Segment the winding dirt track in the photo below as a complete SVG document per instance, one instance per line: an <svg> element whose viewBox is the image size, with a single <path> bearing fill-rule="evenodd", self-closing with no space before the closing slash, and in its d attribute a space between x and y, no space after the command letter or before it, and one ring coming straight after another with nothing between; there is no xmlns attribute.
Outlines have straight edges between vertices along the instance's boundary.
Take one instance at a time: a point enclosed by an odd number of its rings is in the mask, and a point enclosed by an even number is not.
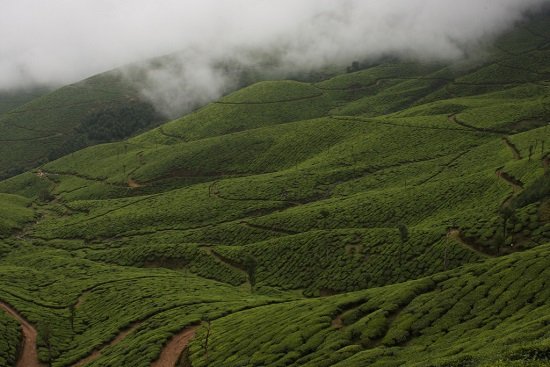
<svg viewBox="0 0 550 367"><path fill-rule="evenodd" d="M195 325L196 326L190 326L184 329L173 337L164 348L161 353L157 361L153 362L150 367L175 367L175 366L183 352L192 338L194 337L197 330L199 326Z"/></svg>
<svg viewBox="0 0 550 367"><path fill-rule="evenodd" d="M21 326L23 334L23 339L20 354L17 362L16 367L40 367L45 366L39 362L36 344L37 340L37 330L13 308L3 302L0 302L0 308L4 310L8 314L19 322Z"/></svg>

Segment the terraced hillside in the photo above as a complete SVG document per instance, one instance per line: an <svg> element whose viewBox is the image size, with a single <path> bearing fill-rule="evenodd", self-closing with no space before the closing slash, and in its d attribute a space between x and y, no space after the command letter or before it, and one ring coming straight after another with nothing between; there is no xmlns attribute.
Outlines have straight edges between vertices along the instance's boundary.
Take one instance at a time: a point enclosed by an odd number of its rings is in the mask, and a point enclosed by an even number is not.
<svg viewBox="0 0 550 367"><path fill-rule="evenodd" d="M118 70L91 77L78 83L69 85L49 93L40 90L14 94L4 93L0 95L0 178L6 178L90 145L114 139L119 140L127 137L138 130L156 125L163 120L150 105L139 100L138 91L122 78ZM33 93L38 93L39 97L32 99ZM112 122L115 117L117 122Z"/></svg>
<svg viewBox="0 0 550 367"><path fill-rule="evenodd" d="M274 81L258 83L229 95L195 112L124 141L92 146L0 182L0 304L0 359L8 365L97 366L456 366L544 366L550 364L550 172L550 108L550 16L538 16L500 39L482 64L466 62L452 65L389 61L317 83Z"/></svg>

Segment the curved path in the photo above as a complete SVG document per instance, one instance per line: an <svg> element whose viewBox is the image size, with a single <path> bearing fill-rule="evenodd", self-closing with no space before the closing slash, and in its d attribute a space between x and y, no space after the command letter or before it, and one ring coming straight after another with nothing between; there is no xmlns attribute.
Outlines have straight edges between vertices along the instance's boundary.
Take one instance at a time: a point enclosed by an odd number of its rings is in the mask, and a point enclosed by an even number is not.
<svg viewBox="0 0 550 367"><path fill-rule="evenodd" d="M454 240L457 243L468 250L470 250L479 255L482 257L496 257L492 254L489 254L481 250L478 246L474 246L474 245L467 242L463 239L462 234L459 228L451 228L447 233L447 238Z"/></svg>
<svg viewBox="0 0 550 367"><path fill-rule="evenodd" d="M456 116L456 114L452 114L448 116L448 120L453 123L466 128L480 132L487 133L502 135L506 135L508 133L507 132L490 128L484 128L471 125L463 121L458 120Z"/></svg>
<svg viewBox="0 0 550 367"><path fill-rule="evenodd" d="M442 173L447 169L451 167L451 165L461 158L461 157L470 152L473 148L478 146L474 146L474 147L468 149L460 153L454 157L448 162L444 165L440 166L440 168L433 174L415 185L415 186L419 186L424 184L430 181Z"/></svg>
<svg viewBox="0 0 550 367"><path fill-rule="evenodd" d="M137 276L129 278L115 279L107 280L93 285L82 290L75 302L73 304L73 308L77 309L84 303L89 294L93 292L97 288L106 285L114 283L125 282L131 282L136 280L147 279L160 278L164 278L168 279L172 278L172 275L145 275L141 276ZM67 306L63 306L64 308Z"/></svg>
<svg viewBox="0 0 550 367"><path fill-rule="evenodd" d="M330 115L329 118L334 120L341 121L349 122L372 123L381 125L385 125L404 128L418 129L433 130L456 131L465 132L476 132L469 128L457 128L435 126L419 125L415 125L401 124L373 119L359 118L355 116L338 115Z"/></svg>
<svg viewBox="0 0 550 367"><path fill-rule="evenodd" d="M514 191L514 192L518 192L522 190L524 186L523 182L515 177L508 173L503 171L502 168L498 168L495 173L498 177L511 186Z"/></svg>
<svg viewBox="0 0 550 367"><path fill-rule="evenodd" d="M0 308L20 323L23 335L22 344L16 367L41 367L45 366L39 362L36 344L38 334L35 328L13 308L4 302L0 302Z"/></svg>
<svg viewBox="0 0 550 367"><path fill-rule="evenodd" d="M383 81L404 81L402 82L413 80L439 81L451 82L455 81L453 79L443 78L435 78L413 77L383 77L372 80L370 83L362 84L353 84L346 87L330 88L332 87L325 87L318 85L312 85L316 88L325 91L356 91L363 90L379 85Z"/></svg>
<svg viewBox="0 0 550 367"><path fill-rule="evenodd" d="M503 137L502 140L507 147L509 148L512 153L513 157L517 160L521 160L522 159L521 154L518 148L512 143L508 137Z"/></svg>
<svg viewBox="0 0 550 367"><path fill-rule="evenodd" d="M212 246L200 246L199 248L209 255L213 257L223 264L224 264L232 268L238 272L244 275L247 281L244 283L249 290L252 290L252 286L250 282L250 278L245 266L220 254L213 249Z"/></svg>
<svg viewBox="0 0 550 367"><path fill-rule="evenodd" d="M214 104L225 105L258 105L271 104L284 103L302 101L321 97L325 94L321 92L317 94L301 97L292 98L279 100L269 101L257 101L239 102L223 101L219 101L213 102Z"/></svg>
<svg viewBox="0 0 550 367"><path fill-rule="evenodd" d="M151 367L175 367L182 354L187 347L192 338L194 337L199 326L195 324L194 326L190 326L184 329L174 336L170 340L164 347L159 357L156 361L151 364Z"/></svg>
<svg viewBox="0 0 550 367"><path fill-rule="evenodd" d="M256 229L278 233L285 235L295 235L301 233L299 232L291 230L273 227L265 226L257 224L254 224L247 221L241 221L238 223L244 226Z"/></svg>
<svg viewBox="0 0 550 367"><path fill-rule="evenodd" d="M83 359L70 366L73 367L79 367L84 366L101 357L103 350L109 347L113 346L117 344L126 338L132 332L140 326L140 322L135 322L122 331L113 339L109 342L95 349L93 352Z"/></svg>

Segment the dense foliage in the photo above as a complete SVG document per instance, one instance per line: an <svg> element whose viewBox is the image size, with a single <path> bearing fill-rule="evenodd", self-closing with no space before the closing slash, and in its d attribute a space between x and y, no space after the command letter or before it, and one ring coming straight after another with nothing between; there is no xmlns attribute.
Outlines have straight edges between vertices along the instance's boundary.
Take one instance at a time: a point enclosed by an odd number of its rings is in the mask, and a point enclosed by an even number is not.
<svg viewBox="0 0 550 367"><path fill-rule="evenodd" d="M84 118L76 129L77 132L85 134L88 140L100 142L108 142L120 140L128 137L145 128L150 128L155 124L161 122L163 119L154 109L151 105L137 101L131 101L126 104L116 104L103 107L97 111L93 111Z"/></svg>

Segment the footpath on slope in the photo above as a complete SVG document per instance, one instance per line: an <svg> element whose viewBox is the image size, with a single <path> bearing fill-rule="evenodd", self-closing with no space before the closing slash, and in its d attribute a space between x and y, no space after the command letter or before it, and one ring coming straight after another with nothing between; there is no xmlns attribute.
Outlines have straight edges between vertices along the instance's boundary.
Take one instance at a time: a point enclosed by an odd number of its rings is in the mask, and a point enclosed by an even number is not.
<svg viewBox="0 0 550 367"><path fill-rule="evenodd" d="M184 329L170 339L170 341L166 344L157 360L151 364L151 367L174 367L187 347L192 338L194 337L199 326L195 324L194 326L190 326Z"/></svg>
<svg viewBox="0 0 550 367"><path fill-rule="evenodd" d="M507 147L509 148L512 153L513 157L517 160L521 160L522 158L520 153L517 147L512 143L508 137L503 137L502 140Z"/></svg>
<svg viewBox="0 0 550 367"><path fill-rule="evenodd" d="M6 303L0 301L0 307L13 318L17 320L21 325L23 336L22 344L20 348L20 352L16 366L17 367L43 367L44 365L39 362L37 349L36 345L38 333L34 327L14 309Z"/></svg>
<svg viewBox="0 0 550 367"><path fill-rule="evenodd" d="M250 282L250 278L248 273L243 265L236 262L223 256L215 251L211 246L200 246L200 249L206 253L214 258L221 263L232 268L238 272L239 272L245 276L246 280L245 284L248 290L252 290L252 286Z"/></svg>
<svg viewBox="0 0 550 367"><path fill-rule="evenodd" d="M485 252L480 249L479 246L476 246L465 241L462 236L460 229L456 228L451 228L447 233L447 238L454 240L456 242L463 247L474 252L479 255L483 257L496 257L493 255Z"/></svg>
<svg viewBox="0 0 550 367"><path fill-rule="evenodd" d="M77 362L70 367L79 367L84 366L101 357L102 353L106 348L111 347L117 344L123 340L131 333L140 326L141 322L135 322L126 328L122 331L113 339L111 341L104 344L93 350L91 354Z"/></svg>
<svg viewBox="0 0 550 367"><path fill-rule="evenodd" d="M496 175L505 182L511 186L515 193L516 193L522 190L524 186L523 182L510 174L506 172L504 172L502 168L498 168L495 172Z"/></svg>
<svg viewBox="0 0 550 367"><path fill-rule="evenodd" d="M457 119L456 114L452 114L448 116L448 120L453 123L466 128L480 132L487 133L502 135L508 134L507 133L507 132L495 129L489 128L478 127L474 126L462 121L461 121Z"/></svg>

